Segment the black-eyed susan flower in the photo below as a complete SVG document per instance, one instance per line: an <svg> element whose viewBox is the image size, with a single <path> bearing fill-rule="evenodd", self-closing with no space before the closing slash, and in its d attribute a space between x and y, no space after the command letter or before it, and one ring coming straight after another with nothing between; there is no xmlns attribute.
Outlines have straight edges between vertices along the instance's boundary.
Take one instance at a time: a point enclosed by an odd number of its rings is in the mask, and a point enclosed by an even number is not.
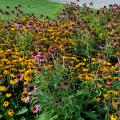
<svg viewBox="0 0 120 120"><path fill-rule="evenodd" d="M88 72L89 70L90 69L84 68L82 68L83 72Z"/></svg>
<svg viewBox="0 0 120 120"><path fill-rule="evenodd" d="M112 100L112 105L113 109L118 110L118 107L120 103L120 101L117 97L113 97Z"/></svg>
<svg viewBox="0 0 120 120"><path fill-rule="evenodd" d="M4 107L8 107L9 106L9 102L7 101L6 100L3 104Z"/></svg>
<svg viewBox="0 0 120 120"><path fill-rule="evenodd" d="M110 118L110 120L118 120L118 117L115 115L111 115Z"/></svg>
<svg viewBox="0 0 120 120"><path fill-rule="evenodd" d="M12 117L14 115L14 111L11 109L9 109L7 113L8 115Z"/></svg>
<svg viewBox="0 0 120 120"><path fill-rule="evenodd" d="M17 82L14 80L10 80L10 84L13 85Z"/></svg>
<svg viewBox="0 0 120 120"><path fill-rule="evenodd" d="M5 86L0 86L0 92L2 92L7 91L7 87Z"/></svg>
<svg viewBox="0 0 120 120"><path fill-rule="evenodd" d="M6 93L6 97L8 98L12 96L12 94L10 93Z"/></svg>
<svg viewBox="0 0 120 120"><path fill-rule="evenodd" d="M81 74L77 77L81 80L85 79L85 75L83 74Z"/></svg>

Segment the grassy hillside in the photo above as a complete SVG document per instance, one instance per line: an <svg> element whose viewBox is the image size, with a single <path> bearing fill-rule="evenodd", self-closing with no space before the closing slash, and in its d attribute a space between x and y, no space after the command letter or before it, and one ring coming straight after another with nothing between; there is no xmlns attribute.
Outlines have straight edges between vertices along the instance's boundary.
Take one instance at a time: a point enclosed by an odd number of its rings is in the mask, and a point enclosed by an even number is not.
<svg viewBox="0 0 120 120"><path fill-rule="evenodd" d="M14 11L15 6L20 5L22 6L21 9L24 13L34 13L36 17L37 15L38 17L42 14L44 14L44 16L54 17L54 16L58 15L61 9L61 7L62 9L64 5L63 4L50 2L47 0L29 0L29 2L26 0L0 0L0 9L5 12L8 11L10 14L13 9ZM2 18L7 16L4 15L4 17L0 12L0 16L2 16ZM10 8L6 8L6 6L10 6ZM11 14L9 17L6 18L8 18L12 16Z"/></svg>

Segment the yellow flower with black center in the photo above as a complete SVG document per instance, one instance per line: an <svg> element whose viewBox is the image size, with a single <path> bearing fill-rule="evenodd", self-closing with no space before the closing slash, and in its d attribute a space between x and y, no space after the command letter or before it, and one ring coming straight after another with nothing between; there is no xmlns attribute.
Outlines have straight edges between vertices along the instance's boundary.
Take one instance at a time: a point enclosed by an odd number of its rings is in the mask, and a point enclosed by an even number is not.
<svg viewBox="0 0 120 120"><path fill-rule="evenodd" d="M13 79L15 76L14 74L10 74L10 75Z"/></svg>
<svg viewBox="0 0 120 120"><path fill-rule="evenodd" d="M97 84L97 87L100 88L102 87L102 84Z"/></svg>
<svg viewBox="0 0 120 120"><path fill-rule="evenodd" d="M8 98L12 96L12 94L10 93L6 93L6 97Z"/></svg>
<svg viewBox="0 0 120 120"><path fill-rule="evenodd" d="M111 79L113 77L110 75L102 77L105 79Z"/></svg>
<svg viewBox="0 0 120 120"><path fill-rule="evenodd" d="M15 28L11 28L12 31L15 31Z"/></svg>
<svg viewBox="0 0 120 120"><path fill-rule="evenodd" d="M109 98L109 94L105 93L107 94L103 94L104 100L108 100Z"/></svg>
<svg viewBox="0 0 120 120"><path fill-rule="evenodd" d="M10 80L10 84L13 85L17 82L14 80Z"/></svg>
<svg viewBox="0 0 120 120"><path fill-rule="evenodd" d="M6 86L0 86L0 92L2 92L7 91L7 90Z"/></svg>
<svg viewBox="0 0 120 120"><path fill-rule="evenodd" d="M3 104L4 107L8 107L9 106L9 102L7 101L6 100Z"/></svg>
<svg viewBox="0 0 120 120"><path fill-rule="evenodd" d="M96 58L91 58L92 61L95 62L97 61Z"/></svg>
<svg viewBox="0 0 120 120"><path fill-rule="evenodd" d="M112 106L114 110L118 110L118 107L120 103L120 101L117 97L113 97L112 100Z"/></svg>
<svg viewBox="0 0 120 120"><path fill-rule="evenodd" d="M85 75L83 74L81 74L77 77L81 80L85 78Z"/></svg>
<svg viewBox="0 0 120 120"><path fill-rule="evenodd" d="M110 66L112 64L110 62L104 61L103 64L105 66Z"/></svg>
<svg viewBox="0 0 120 120"><path fill-rule="evenodd" d="M95 98L96 102L100 102L101 100L101 98L99 97L97 97Z"/></svg>
<svg viewBox="0 0 120 120"><path fill-rule="evenodd" d="M9 71L8 70L4 70L4 74L9 74Z"/></svg>
<svg viewBox="0 0 120 120"><path fill-rule="evenodd" d="M117 66L112 66L109 68L111 71L115 71L117 68Z"/></svg>
<svg viewBox="0 0 120 120"><path fill-rule="evenodd" d="M25 80L23 84L26 85L30 84L28 82L28 81Z"/></svg>
<svg viewBox="0 0 120 120"><path fill-rule="evenodd" d="M104 67L100 69L104 72L109 72L109 69L106 67Z"/></svg>
<svg viewBox="0 0 120 120"><path fill-rule="evenodd" d="M84 68L82 68L83 72L88 72L89 70L90 69Z"/></svg>
<svg viewBox="0 0 120 120"><path fill-rule="evenodd" d="M111 115L110 118L110 120L118 120L117 116L115 115Z"/></svg>
<svg viewBox="0 0 120 120"><path fill-rule="evenodd" d="M94 80L93 76L89 75L86 75L85 78L87 80Z"/></svg>
<svg viewBox="0 0 120 120"><path fill-rule="evenodd" d="M118 95L119 93L119 91L114 90L110 90L106 92L109 94Z"/></svg>
<svg viewBox="0 0 120 120"><path fill-rule="evenodd" d="M85 64L86 63L82 62L78 64L74 67L77 68L78 68L85 65Z"/></svg>
<svg viewBox="0 0 120 120"><path fill-rule="evenodd" d="M12 117L14 115L14 111L11 109L9 109L7 113L8 113L8 115Z"/></svg>

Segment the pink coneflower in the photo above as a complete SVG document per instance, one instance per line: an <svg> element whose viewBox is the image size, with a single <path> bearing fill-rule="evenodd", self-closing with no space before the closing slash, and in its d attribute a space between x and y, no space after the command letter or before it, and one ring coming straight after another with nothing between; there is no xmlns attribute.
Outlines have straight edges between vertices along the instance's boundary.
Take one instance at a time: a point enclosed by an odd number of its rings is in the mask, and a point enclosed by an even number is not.
<svg viewBox="0 0 120 120"><path fill-rule="evenodd" d="M16 78L15 81L17 83L21 80L18 78Z"/></svg>
<svg viewBox="0 0 120 120"><path fill-rule="evenodd" d="M25 99L24 97L24 102L27 103L31 102L30 101L30 97L28 95Z"/></svg>
<svg viewBox="0 0 120 120"><path fill-rule="evenodd" d="M24 73L20 74L20 79L18 80L23 81L23 78L24 74L22 74Z"/></svg>
<svg viewBox="0 0 120 120"><path fill-rule="evenodd" d="M104 59L105 61L105 56L103 55L99 55L97 58L97 60L100 64L103 63Z"/></svg>
<svg viewBox="0 0 120 120"><path fill-rule="evenodd" d="M33 58L38 62L44 62L45 61L44 56L41 52L39 52L35 51L32 57Z"/></svg>
<svg viewBox="0 0 120 120"><path fill-rule="evenodd" d="M38 113L39 109L39 107L36 103L33 107L33 113Z"/></svg>
<svg viewBox="0 0 120 120"><path fill-rule="evenodd" d="M19 27L20 29L20 25L16 23L14 23L14 25L18 31Z"/></svg>

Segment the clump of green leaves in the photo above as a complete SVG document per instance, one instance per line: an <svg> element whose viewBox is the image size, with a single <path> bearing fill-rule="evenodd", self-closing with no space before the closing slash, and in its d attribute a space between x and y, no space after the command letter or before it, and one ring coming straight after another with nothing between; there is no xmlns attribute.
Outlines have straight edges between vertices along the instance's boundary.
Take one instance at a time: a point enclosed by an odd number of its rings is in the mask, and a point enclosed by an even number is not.
<svg viewBox="0 0 120 120"><path fill-rule="evenodd" d="M37 114L35 119L38 120L83 120L89 119L92 120L97 120L101 118L101 120L104 116L104 112L102 112L103 107L103 106L98 104L94 98L100 95L100 92L96 86L97 85L93 82L84 81L82 82L78 81L78 82L69 80L69 74L67 69L62 67L63 66L56 66L53 70L45 71L43 71L36 75L35 80L37 87L36 97L32 100L31 104L35 104L35 103L39 104L39 113ZM101 112L103 113L99 114L99 112ZM103 115L102 117L99 115L102 115Z"/></svg>

